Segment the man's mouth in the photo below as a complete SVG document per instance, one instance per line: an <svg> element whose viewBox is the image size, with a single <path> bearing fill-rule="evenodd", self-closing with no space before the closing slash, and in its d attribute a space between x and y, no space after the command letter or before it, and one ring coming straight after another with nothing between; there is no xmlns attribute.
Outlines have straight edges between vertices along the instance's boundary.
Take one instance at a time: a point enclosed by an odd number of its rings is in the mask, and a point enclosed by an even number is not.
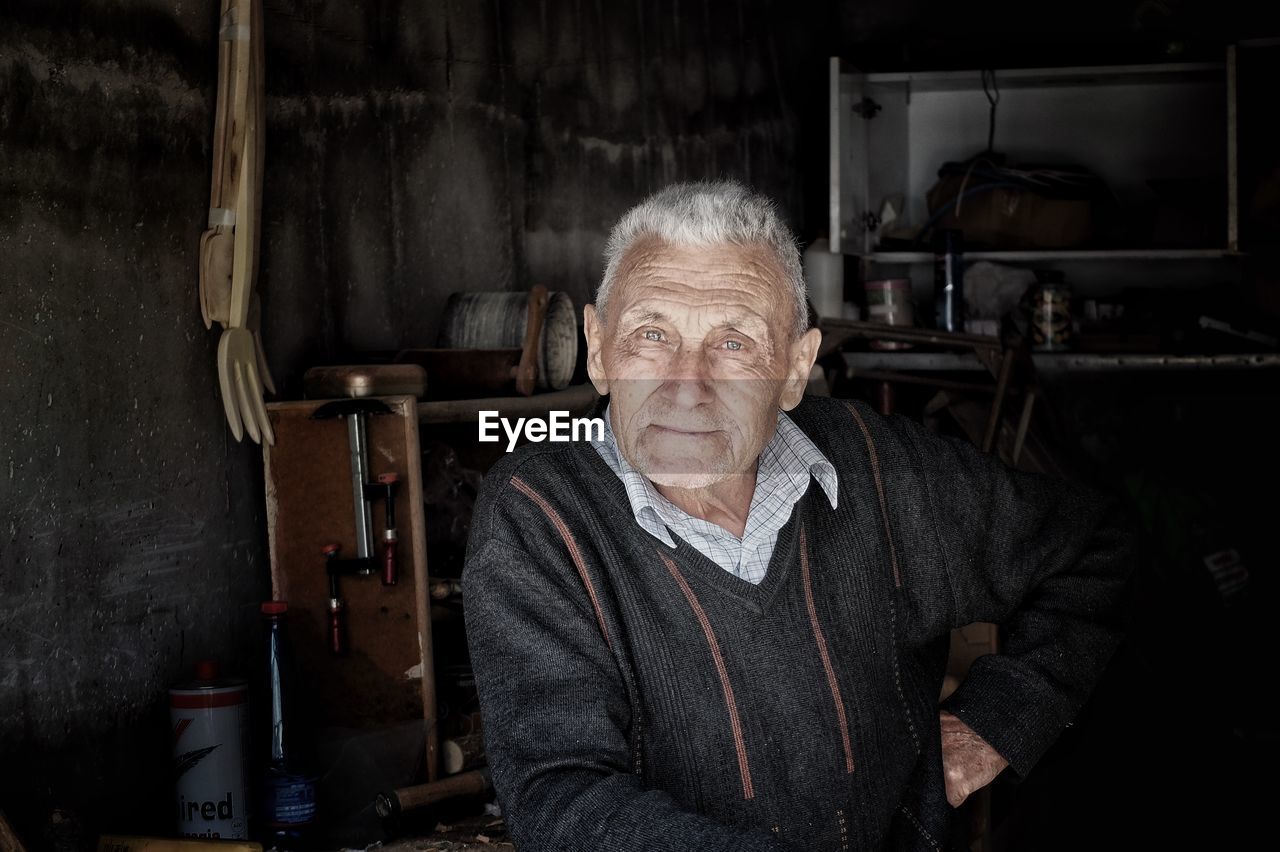
<svg viewBox="0 0 1280 852"><path fill-rule="evenodd" d="M685 427L666 426L658 424L650 424L649 428L662 433L676 436L697 437L709 436L718 433L722 430L714 429L692 429Z"/></svg>

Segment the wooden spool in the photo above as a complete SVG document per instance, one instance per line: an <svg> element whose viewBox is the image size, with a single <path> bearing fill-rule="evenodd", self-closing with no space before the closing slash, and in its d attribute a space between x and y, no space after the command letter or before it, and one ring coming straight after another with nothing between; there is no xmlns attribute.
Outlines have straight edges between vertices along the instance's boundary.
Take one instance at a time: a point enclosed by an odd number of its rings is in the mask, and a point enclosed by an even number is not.
<svg viewBox="0 0 1280 852"><path fill-rule="evenodd" d="M446 305L440 333L439 346L451 349L500 349L520 347L525 339L529 292L477 292L452 294ZM573 302L565 292L550 292L548 298L540 346L537 352L537 389L542 390L561 390L570 384L577 361L579 335Z"/></svg>

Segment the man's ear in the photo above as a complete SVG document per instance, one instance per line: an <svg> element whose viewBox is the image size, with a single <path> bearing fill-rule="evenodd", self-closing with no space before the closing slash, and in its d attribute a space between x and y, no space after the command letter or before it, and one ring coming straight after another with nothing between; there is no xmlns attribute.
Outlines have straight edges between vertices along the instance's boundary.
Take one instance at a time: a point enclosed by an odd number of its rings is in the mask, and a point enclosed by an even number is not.
<svg viewBox="0 0 1280 852"><path fill-rule="evenodd" d="M822 335L820 329L812 328L791 344L789 362L787 366L787 374L779 404L782 410L788 411L794 408L802 399L820 346Z"/></svg>
<svg viewBox="0 0 1280 852"><path fill-rule="evenodd" d="M605 373L602 354L605 340L604 330L593 304L588 304L583 308L584 332L587 348L587 358L586 363L588 375L597 392L602 396L608 395L608 378Z"/></svg>

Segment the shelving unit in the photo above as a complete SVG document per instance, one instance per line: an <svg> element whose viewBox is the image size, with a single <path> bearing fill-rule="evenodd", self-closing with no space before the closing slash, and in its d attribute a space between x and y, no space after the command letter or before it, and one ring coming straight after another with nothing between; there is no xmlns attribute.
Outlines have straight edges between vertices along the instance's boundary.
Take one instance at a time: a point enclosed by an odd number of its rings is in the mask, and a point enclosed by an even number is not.
<svg viewBox="0 0 1280 852"><path fill-rule="evenodd" d="M1221 209L1204 208L1221 224L1220 236L1199 245L1105 245L1076 250L966 251L966 260L1038 265L1065 271L1081 295L1107 294L1132 285L1187 287L1240 280L1236 132L1236 53L1232 47L1221 62L997 70L994 76L1001 95L996 115L995 147L1017 161L1078 163L1100 176L1114 193L1121 210L1151 209L1158 196L1148 180L1193 177L1219 188ZM838 58L830 59L830 244L833 251L858 259L863 277L910 277L917 300L930 300L932 252L916 250L879 250L880 212L887 199L900 198L899 222L919 227L929 219L925 198L943 162L963 160L986 149L989 111L980 70L946 72L860 73Z"/></svg>
<svg viewBox="0 0 1280 852"><path fill-rule="evenodd" d="M1198 176L1221 180L1223 209L1235 195L1235 52L1230 50L1222 63L1175 63L1152 65L995 70L1000 96L995 133L996 148L1020 160L1069 161L1085 165L1105 180L1122 203L1144 201L1147 178ZM925 220L924 196L943 162L961 160L986 149L989 111L980 71L861 74L832 57L830 65L830 226L832 251L869 256L876 252L874 222L884 200L898 195L905 201L904 220L921 225ZM1226 253L1239 250L1234 208L1225 210L1221 244L1187 247L1198 252Z"/></svg>

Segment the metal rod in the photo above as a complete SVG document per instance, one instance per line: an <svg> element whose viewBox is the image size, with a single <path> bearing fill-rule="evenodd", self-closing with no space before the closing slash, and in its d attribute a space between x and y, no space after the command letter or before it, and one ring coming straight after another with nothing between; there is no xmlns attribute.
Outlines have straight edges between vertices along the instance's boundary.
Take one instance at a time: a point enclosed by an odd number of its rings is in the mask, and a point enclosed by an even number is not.
<svg viewBox="0 0 1280 852"><path fill-rule="evenodd" d="M1023 451L1032 416L1034 403L1036 398L1036 390L1030 390L1025 396L1011 459L1013 465L1017 464Z"/></svg>
<svg viewBox="0 0 1280 852"><path fill-rule="evenodd" d="M846 378L924 385L944 389L989 394L994 392L994 386L974 383L959 382L940 378L888 371L866 370L850 367Z"/></svg>
<svg viewBox="0 0 1280 852"><path fill-rule="evenodd" d="M869 339L906 342L965 348L1000 350L1003 344L995 337L900 326L889 326L884 324L835 318L822 318L820 324L823 332L838 332L849 336Z"/></svg>
<svg viewBox="0 0 1280 852"><path fill-rule="evenodd" d="M372 507L365 495L365 485L367 478L366 462L368 449L365 416L362 412L347 415L347 421L351 461L352 485L357 551L357 558L364 559L372 558L374 553L374 541L372 517Z"/></svg>
<svg viewBox="0 0 1280 852"><path fill-rule="evenodd" d="M1012 351L1006 351L1001 360L995 394L993 400L982 447L983 453L990 453L993 448L1000 421L1001 411L1009 381L1014 356Z"/></svg>

